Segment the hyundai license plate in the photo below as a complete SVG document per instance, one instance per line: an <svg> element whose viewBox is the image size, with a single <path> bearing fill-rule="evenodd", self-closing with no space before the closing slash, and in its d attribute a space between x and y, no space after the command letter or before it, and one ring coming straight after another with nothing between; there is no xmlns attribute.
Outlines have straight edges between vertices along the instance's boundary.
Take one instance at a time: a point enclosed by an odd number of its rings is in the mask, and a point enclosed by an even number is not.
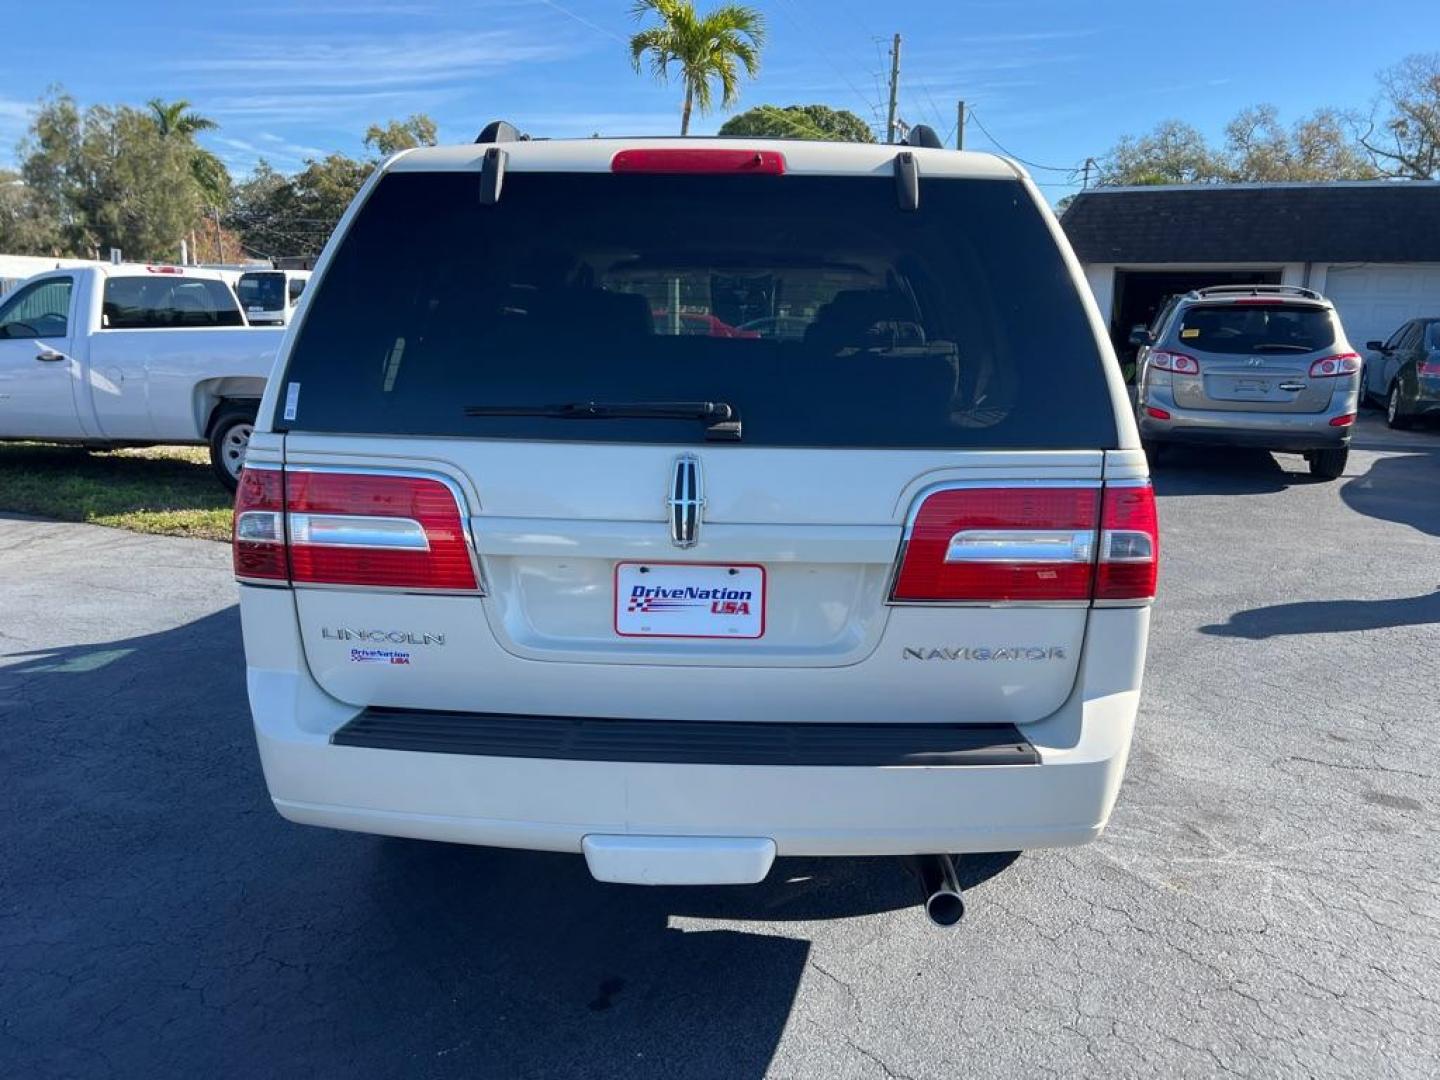
<svg viewBox="0 0 1440 1080"><path fill-rule="evenodd" d="M759 639L765 631L765 568L751 564L619 563L615 569L615 604L614 629L619 636Z"/></svg>

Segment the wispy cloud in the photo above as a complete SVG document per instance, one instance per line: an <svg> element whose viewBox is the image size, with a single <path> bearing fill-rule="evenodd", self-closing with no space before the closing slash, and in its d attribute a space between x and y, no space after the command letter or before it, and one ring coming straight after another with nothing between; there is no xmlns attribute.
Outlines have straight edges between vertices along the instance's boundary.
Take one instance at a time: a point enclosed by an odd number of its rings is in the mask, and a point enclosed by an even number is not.
<svg viewBox="0 0 1440 1080"><path fill-rule="evenodd" d="M301 43L261 39L231 39L215 43L208 56L178 61L173 67L210 86L262 85L290 90L301 88L347 90L466 81L513 66L567 58L578 50L572 42L561 39L539 40L505 30L458 34L368 36L342 41Z"/></svg>

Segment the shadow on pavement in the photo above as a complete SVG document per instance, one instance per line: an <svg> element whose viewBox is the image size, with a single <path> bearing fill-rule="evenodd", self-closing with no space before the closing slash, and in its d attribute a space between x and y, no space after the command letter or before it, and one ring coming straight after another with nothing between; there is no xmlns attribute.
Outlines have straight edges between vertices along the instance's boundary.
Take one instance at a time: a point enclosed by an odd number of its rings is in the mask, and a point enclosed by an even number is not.
<svg viewBox="0 0 1440 1080"><path fill-rule="evenodd" d="M763 1076L779 1042L810 959L802 923L917 907L918 887L896 859L780 860L762 886L707 889L647 889L595 883L578 856L462 847L309 829L281 821L266 798L246 705L237 612L232 608L166 632L40 654L0 656L0 776L0 1004L11 1054L31 1055L7 1070L12 1075L326 1075ZM1005 869L1013 855L965 861L961 877L972 886ZM674 916L761 921L755 930L671 926ZM778 920L797 928L784 937L766 930Z"/></svg>
<svg viewBox="0 0 1440 1080"><path fill-rule="evenodd" d="M1307 601L1242 611L1232 615L1226 623L1201 626L1200 631L1208 635L1238 637L1255 640L1285 635L1352 632L1440 622L1440 592L1398 599L1326 601Z"/></svg>
<svg viewBox="0 0 1440 1080"><path fill-rule="evenodd" d="M1288 471L1268 451L1218 447L1176 445L1164 446L1158 454L1151 457L1152 480L1157 495L1164 497L1196 495L1235 495L1276 493L1296 484L1315 483L1308 474Z"/></svg>
<svg viewBox="0 0 1440 1080"><path fill-rule="evenodd" d="M1364 515L1408 525L1434 536L1440 536L1440 445L1435 451L1389 456L1377 458L1365 474L1345 483L1341 491L1341 498L1350 508Z"/></svg>

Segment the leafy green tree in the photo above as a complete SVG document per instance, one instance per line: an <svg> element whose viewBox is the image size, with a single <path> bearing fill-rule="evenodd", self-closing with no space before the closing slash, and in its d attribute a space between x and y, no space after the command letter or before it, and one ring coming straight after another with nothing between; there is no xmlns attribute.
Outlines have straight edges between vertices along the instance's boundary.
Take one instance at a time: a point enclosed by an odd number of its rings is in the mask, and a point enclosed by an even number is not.
<svg viewBox="0 0 1440 1080"><path fill-rule="evenodd" d="M1240 111L1227 126L1224 146L1213 148L1196 128L1176 120L1166 121L1144 137L1123 137L1101 162L1101 184L1120 185L1226 182L1287 182L1368 179L1379 175L1362 146L1353 136L1345 117L1334 109L1321 109L1285 128L1274 105L1258 105Z"/></svg>
<svg viewBox="0 0 1440 1080"><path fill-rule="evenodd" d="M1124 136L1101 161L1101 183L1113 185L1141 185L1210 182L1229 179L1229 171L1221 154L1209 147L1203 135L1191 125L1173 119L1162 122L1149 134L1140 137Z"/></svg>
<svg viewBox="0 0 1440 1080"><path fill-rule="evenodd" d="M21 147L21 176L35 207L54 224L59 246L67 253L97 257L112 247L120 247L130 259L174 259L181 241L202 221L202 198L192 172L193 144L187 140L163 137L151 114L125 106L94 106L81 113L72 98L60 93L43 102Z"/></svg>
<svg viewBox="0 0 1440 1080"><path fill-rule="evenodd" d="M668 81L672 64L678 66L684 89L680 135L688 135L693 108L697 107L704 116L713 106L712 82L719 81L721 107L729 108L739 96L740 70L753 79L758 74L760 53L764 38L764 19L756 9L731 2L698 16L691 0L635 0L631 13L638 20L653 14L659 18L661 25L645 28L631 37L629 44L632 65L637 73L647 55L652 72L659 81Z"/></svg>
<svg viewBox="0 0 1440 1080"><path fill-rule="evenodd" d="M337 153L320 160L307 160L303 170L287 178L261 159L250 177L236 187L226 225L239 235L246 248L256 255L316 256L320 252L333 229L375 165Z"/></svg>
<svg viewBox="0 0 1440 1080"><path fill-rule="evenodd" d="M377 124L370 125L364 136L364 144L383 159L403 150L419 147L436 145L438 140L437 128L434 120L426 114L413 114L404 121L390 120L383 127Z"/></svg>
<svg viewBox="0 0 1440 1080"><path fill-rule="evenodd" d="M870 143L875 141L873 133L863 119L850 111L832 109L824 105L786 106L760 105L728 119L719 129L720 136L741 137L765 137Z"/></svg>
<svg viewBox="0 0 1440 1080"><path fill-rule="evenodd" d="M55 219L38 204L33 191L18 172L0 169L0 252L33 255L59 255L63 253L63 244Z"/></svg>

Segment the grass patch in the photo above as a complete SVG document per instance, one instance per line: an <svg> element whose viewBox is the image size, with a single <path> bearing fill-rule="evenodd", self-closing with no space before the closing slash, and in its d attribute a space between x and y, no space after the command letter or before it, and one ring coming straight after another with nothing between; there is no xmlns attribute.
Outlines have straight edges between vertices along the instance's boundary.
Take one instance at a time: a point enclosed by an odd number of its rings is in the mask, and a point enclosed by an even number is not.
<svg viewBox="0 0 1440 1080"><path fill-rule="evenodd" d="M28 443L0 444L0 510L117 527L140 532L221 540L230 538L233 497L221 486L211 469L206 448L174 446L94 452L79 448Z"/></svg>

